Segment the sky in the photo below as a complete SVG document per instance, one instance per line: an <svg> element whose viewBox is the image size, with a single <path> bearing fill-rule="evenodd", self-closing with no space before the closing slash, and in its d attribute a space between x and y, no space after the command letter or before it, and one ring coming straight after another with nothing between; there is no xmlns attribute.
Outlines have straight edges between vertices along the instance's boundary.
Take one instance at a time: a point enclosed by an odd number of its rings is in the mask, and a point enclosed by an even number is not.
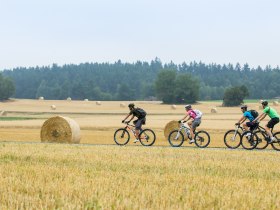
<svg viewBox="0 0 280 210"><path fill-rule="evenodd" d="M0 0L0 70L22 67L47 66L55 63L59 65L68 64L76 64L88 62L108 62L113 63L119 60L132 63L138 61L150 61L158 57L164 64L172 61L177 64L184 62L188 63L192 61L223 64L233 63L248 64L252 67L271 65L273 67L280 66L280 0L274 0L23 0Z"/></svg>

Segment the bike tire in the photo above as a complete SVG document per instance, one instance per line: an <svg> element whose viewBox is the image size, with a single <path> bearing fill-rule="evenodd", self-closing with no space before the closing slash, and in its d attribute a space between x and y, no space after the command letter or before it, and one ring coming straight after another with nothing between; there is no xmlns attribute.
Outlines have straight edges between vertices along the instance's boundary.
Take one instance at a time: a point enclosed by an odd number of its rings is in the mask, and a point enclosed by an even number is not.
<svg viewBox="0 0 280 210"><path fill-rule="evenodd" d="M195 135L194 137L195 143L195 145L200 148L204 148L208 146L210 143L210 134L209 136L208 132L201 130L202 131L198 131Z"/></svg>
<svg viewBox="0 0 280 210"><path fill-rule="evenodd" d="M256 148L258 143L256 135L250 131L247 131L243 133L241 137L241 144L244 149L248 150L252 150ZM249 133L251 134L249 138L248 138L245 136Z"/></svg>
<svg viewBox="0 0 280 210"><path fill-rule="evenodd" d="M256 149L262 150L263 149L267 148L267 147L269 144L265 138L266 138L267 134L263 131L257 131L255 132L254 132L257 138L258 143L256 147Z"/></svg>
<svg viewBox="0 0 280 210"><path fill-rule="evenodd" d="M140 143L144 146L151 146L155 143L156 137L156 136L153 130L149 129L145 129L141 131L139 135L139 139Z"/></svg>
<svg viewBox="0 0 280 210"><path fill-rule="evenodd" d="M239 132L235 130L229 130L225 133L224 138L224 143L227 147L231 149L235 149L239 147L241 144L241 136L240 132ZM235 133L236 131L236 134L235 139L233 139ZM230 144L232 143L234 142L234 144Z"/></svg>
<svg viewBox="0 0 280 210"><path fill-rule="evenodd" d="M171 146L174 147L180 147L184 142L184 136L182 132L178 130L174 130L172 131L171 131L168 137L168 141ZM177 136L177 140L176 138Z"/></svg>
<svg viewBox="0 0 280 210"><path fill-rule="evenodd" d="M114 134L114 140L116 144L121 146L125 145L129 142L130 138L130 134L129 133L126 129L122 128L121 128L117 130L116 130ZM120 140L123 139L122 141Z"/></svg>
<svg viewBox="0 0 280 210"><path fill-rule="evenodd" d="M277 139L277 142L272 143L271 145L274 150L280 151L280 132L276 132L276 134L275 132L273 136Z"/></svg>

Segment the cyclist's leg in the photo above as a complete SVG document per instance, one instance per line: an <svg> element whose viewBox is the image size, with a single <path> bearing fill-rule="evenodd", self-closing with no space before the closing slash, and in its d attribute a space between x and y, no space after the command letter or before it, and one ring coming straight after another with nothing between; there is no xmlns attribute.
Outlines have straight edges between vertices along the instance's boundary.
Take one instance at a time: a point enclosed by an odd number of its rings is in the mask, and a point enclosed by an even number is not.
<svg viewBox="0 0 280 210"><path fill-rule="evenodd" d="M249 131L249 128L251 128L250 122L244 122L243 124L243 128L245 131Z"/></svg>
<svg viewBox="0 0 280 210"><path fill-rule="evenodd" d="M279 118L272 118L265 127L266 133L269 135L270 139L274 139L272 138L273 136L271 130L272 128L273 130L274 124L275 126L278 122L279 124Z"/></svg>
<svg viewBox="0 0 280 210"><path fill-rule="evenodd" d="M196 128L196 126L197 128L199 124L200 126L201 120L202 119L194 119L192 123L191 130L192 141L193 139L194 141L194 132Z"/></svg>
<svg viewBox="0 0 280 210"><path fill-rule="evenodd" d="M138 119L136 123L135 124L136 138L139 139L139 134L141 130L142 132L142 125L145 120L143 117L142 119Z"/></svg>

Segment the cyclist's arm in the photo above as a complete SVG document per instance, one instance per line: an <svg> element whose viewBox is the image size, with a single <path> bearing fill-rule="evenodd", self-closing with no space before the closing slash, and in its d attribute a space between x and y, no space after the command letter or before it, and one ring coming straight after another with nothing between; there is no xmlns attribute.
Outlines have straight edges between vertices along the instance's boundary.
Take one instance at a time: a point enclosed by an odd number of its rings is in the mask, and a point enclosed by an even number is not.
<svg viewBox="0 0 280 210"><path fill-rule="evenodd" d="M238 124L242 124L246 119L247 118L243 116L243 118L242 116L238 122Z"/></svg>
<svg viewBox="0 0 280 210"><path fill-rule="evenodd" d="M263 113L260 115L255 119L252 121L255 122L260 121L264 119L265 118L267 114L265 113Z"/></svg>
<svg viewBox="0 0 280 210"><path fill-rule="evenodd" d="M123 121L124 121L132 114L129 113L125 118ZM133 115L133 117L134 117L134 116Z"/></svg>
<svg viewBox="0 0 280 210"><path fill-rule="evenodd" d="M187 122L190 118L190 117L187 113L182 120L180 121L182 121L188 117L187 121L186 119Z"/></svg>

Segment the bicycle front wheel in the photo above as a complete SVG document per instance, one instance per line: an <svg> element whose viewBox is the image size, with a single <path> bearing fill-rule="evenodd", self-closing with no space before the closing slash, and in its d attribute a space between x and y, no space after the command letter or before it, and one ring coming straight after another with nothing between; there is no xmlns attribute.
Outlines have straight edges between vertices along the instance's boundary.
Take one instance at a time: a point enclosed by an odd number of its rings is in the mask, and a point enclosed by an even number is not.
<svg viewBox="0 0 280 210"><path fill-rule="evenodd" d="M173 147L179 147L183 144L184 140L184 137L182 132L178 130L175 130L171 132L170 133L168 137L168 140L169 144Z"/></svg>
<svg viewBox="0 0 280 210"><path fill-rule="evenodd" d="M115 141L117 145L126 145L129 141L130 140L130 136L129 132L125 129L123 128L121 128L117 130L116 131L114 134L114 141Z"/></svg>
<svg viewBox="0 0 280 210"><path fill-rule="evenodd" d="M255 131L255 134L257 138L258 143L257 144L256 149L265 149L268 145L268 143L266 139L267 135L265 132L261 131L257 131L256 133Z"/></svg>
<svg viewBox="0 0 280 210"><path fill-rule="evenodd" d="M210 138L209 134L205 131L200 131L196 133L194 139L195 139L195 143L197 147L204 148L208 146L210 142Z"/></svg>
<svg viewBox="0 0 280 210"><path fill-rule="evenodd" d="M234 130L230 130L226 132L224 136L224 142L227 147L231 149L235 149L239 147L241 143L241 135L238 131Z"/></svg>
<svg viewBox="0 0 280 210"><path fill-rule="evenodd" d="M274 138L275 137L277 142L275 142L271 144L273 148L274 149L278 151L280 151L280 132L278 132L274 134Z"/></svg>
<svg viewBox="0 0 280 210"><path fill-rule="evenodd" d="M256 135L250 131L247 131L243 133L241 137L241 144L243 148L247 150L251 150L257 147L258 141L258 139Z"/></svg>
<svg viewBox="0 0 280 210"><path fill-rule="evenodd" d="M141 131L139 135L139 139L141 144L144 146L151 146L155 143L156 137L154 131L150 129L145 129Z"/></svg>

